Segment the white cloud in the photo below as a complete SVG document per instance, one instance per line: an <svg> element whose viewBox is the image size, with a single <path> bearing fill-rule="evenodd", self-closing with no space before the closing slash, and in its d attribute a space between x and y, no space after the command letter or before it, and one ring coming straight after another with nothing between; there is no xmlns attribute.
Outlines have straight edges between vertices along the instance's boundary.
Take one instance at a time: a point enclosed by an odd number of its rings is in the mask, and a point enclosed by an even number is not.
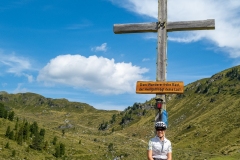
<svg viewBox="0 0 240 160"><path fill-rule="evenodd" d="M39 73L38 77L38 81L43 81L47 84L54 84L58 83L67 85L78 88L84 88L89 90L92 92L100 94L121 94L126 92L131 93L135 92L135 87L136 81L140 80L144 80L143 74L149 71L147 69L134 66L130 63L123 63L125 62L117 63L112 59L106 59L108 58L94 56L86 57L79 55L60 55L49 62Z"/></svg>
<svg viewBox="0 0 240 160"><path fill-rule="evenodd" d="M26 70L30 70L31 69L31 65L29 61L29 60L26 59L22 57L16 56L14 55L16 54L6 54L0 53L1 58L0 61L0 65L4 66L6 68L6 72L11 73L18 75L22 74L22 72Z"/></svg>
<svg viewBox="0 0 240 160"><path fill-rule="evenodd" d="M26 88L22 88L22 83L19 83L17 87L13 92L14 93L23 93L27 92L27 89Z"/></svg>
<svg viewBox="0 0 240 160"><path fill-rule="evenodd" d="M32 75L24 74L23 74L26 78L27 76L28 82L32 83L34 80L34 79Z"/></svg>
<svg viewBox="0 0 240 160"><path fill-rule="evenodd" d="M3 53L2 49L0 52L0 57L1 57L0 61L1 71L2 72L1 74L5 73L4 72L16 75L17 76L23 76L27 77L28 81L29 82L33 82L34 79L32 75L26 74L25 72L32 70L32 66L29 60L23 57L17 56L13 53L14 54L9 54Z"/></svg>
<svg viewBox="0 0 240 160"><path fill-rule="evenodd" d="M101 51L106 52L107 50L107 43L103 43L102 45L95 47L91 48L92 51L97 51L95 52Z"/></svg>
<svg viewBox="0 0 240 160"><path fill-rule="evenodd" d="M196 20L215 19L215 30L211 31L207 31L181 32L180 34L177 32L173 32L169 38L169 40L178 42L182 42L187 43L206 39L212 42L219 48L228 53L230 57L235 58L240 57L240 44L239 46L240 38L240 18L239 20L240 12L240 1L234 0L222 1L224 0L180 0L168 0L168 21L179 21ZM110 0L111 2L127 9L128 10L138 14L147 16L153 18L157 21L158 9L157 0L121 0L123 1L115 0ZM132 21L128 23L133 23Z"/></svg>
<svg viewBox="0 0 240 160"><path fill-rule="evenodd" d="M151 60L149 58L145 58L141 61L145 62Z"/></svg>

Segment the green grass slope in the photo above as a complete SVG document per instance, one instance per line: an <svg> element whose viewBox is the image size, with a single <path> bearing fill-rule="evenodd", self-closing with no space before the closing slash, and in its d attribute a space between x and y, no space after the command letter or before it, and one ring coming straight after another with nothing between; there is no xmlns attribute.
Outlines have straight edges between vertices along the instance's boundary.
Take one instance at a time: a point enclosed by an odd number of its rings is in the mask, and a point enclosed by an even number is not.
<svg viewBox="0 0 240 160"><path fill-rule="evenodd" d="M214 75L210 78L197 81L185 87L185 91L183 95L169 96L168 107L170 127L170 134L174 147L178 149L177 154L181 157L185 156L197 158L199 155L202 159L204 153L206 158L214 157L218 156L223 157L227 155L233 155L233 157L237 154L239 160L240 146L240 67L238 66Z"/></svg>
<svg viewBox="0 0 240 160"><path fill-rule="evenodd" d="M146 159L146 151L148 140L154 136L154 119L156 112L153 108L155 102L154 98L142 104L136 103L122 111L113 111L97 110L88 104L75 102L69 102L65 99L51 99L32 93L8 94L5 92L0 92L0 103L3 103L9 111L13 110L19 118L28 120L30 122L37 121L41 127L46 128L46 140L51 141L55 135L66 145L66 151L64 159L82 159L86 160L103 159L117 159L142 160ZM216 74L209 78L202 79L185 86L184 94L178 95L167 95L167 110L169 117L169 127L166 134L168 138L172 141L173 149L173 159L188 160L206 159L219 160L240 160L240 66L236 66ZM28 143L21 146L12 141L7 139L4 135L9 124L14 128L15 119L13 122L3 119L0 122L0 135L2 147L1 154L2 159L7 159L12 158L13 150L17 153L15 158L42 159L53 159L54 146L50 143L50 149L47 151L26 150ZM4 147L8 141L10 144L10 150ZM65 133L63 136L63 129Z"/></svg>

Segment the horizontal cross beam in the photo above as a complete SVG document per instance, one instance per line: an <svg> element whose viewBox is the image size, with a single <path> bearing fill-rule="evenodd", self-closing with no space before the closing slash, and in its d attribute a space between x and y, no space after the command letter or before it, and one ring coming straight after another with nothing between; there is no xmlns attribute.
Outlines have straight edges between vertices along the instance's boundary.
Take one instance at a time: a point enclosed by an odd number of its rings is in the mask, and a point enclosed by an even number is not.
<svg viewBox="0 0 240 160"><path fill-rule="evenodd" d="M168 22L167 23L167 32L176 31L198 30L210 30L215 29L215 20L213 19L209 19L207 20L189 21ZM151 23L144 23L126 24L114 24L114 33L118 34L125 33L133 33L152 32L157 32L159 24L157 23L159 22L153 22Z"/></svg>

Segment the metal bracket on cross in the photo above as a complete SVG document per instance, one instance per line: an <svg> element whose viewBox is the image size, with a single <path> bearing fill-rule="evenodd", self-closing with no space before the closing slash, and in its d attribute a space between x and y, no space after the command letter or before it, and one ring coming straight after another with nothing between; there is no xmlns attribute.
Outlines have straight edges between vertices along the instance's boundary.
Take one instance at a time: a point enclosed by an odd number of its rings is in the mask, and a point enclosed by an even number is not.
<svg viewBox="0 0 240 160"><path fill-rule="evenodd" d="M166 22L160 22L159 20L158 25L158 29L162 27L165 28L166 26Z"/></svg>

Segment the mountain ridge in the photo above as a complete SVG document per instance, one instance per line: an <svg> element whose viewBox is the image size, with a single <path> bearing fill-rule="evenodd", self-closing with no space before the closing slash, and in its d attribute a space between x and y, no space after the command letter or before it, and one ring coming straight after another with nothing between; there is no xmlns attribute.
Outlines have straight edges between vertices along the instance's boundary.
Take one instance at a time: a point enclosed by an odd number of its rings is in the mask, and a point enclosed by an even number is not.
<svg viewBox="0 0 240 160"><path fill-rule="evenodd" d="M78 142L74 142L73 137L80 139L84 145L82 149L76 149L76 151L83 154L75 154L75 158L95 159L93 154L98 154L100 159L111 159L115 158L124 159L145 159L147 142L154 134L153 124L156 113L154 109L155 100L154 98L143 103L135 103L131 106L127 107L124 111L98 110L88 104L77 102L70 102L65 99L49 99L37 94L32 93L8 94L4 91L0 93L0 102L7 106L11 110L15 110L17 116L33 121L41 122L41 125L47 127L49 131L57 135L61 135L61 129L57 126L66 125L68 121L73 127L66 130L66 137L73 143L66 146L79 146ZM169 126L166 135L171 141L173 146L173 159L211 159L213 160L240 159L240 66L236 66L215 74L209 78L205 78L186 85L183 94L166 95ZM95 150L89 154L88 150ZM69 153L66 154L71 157Z"/></svg>

